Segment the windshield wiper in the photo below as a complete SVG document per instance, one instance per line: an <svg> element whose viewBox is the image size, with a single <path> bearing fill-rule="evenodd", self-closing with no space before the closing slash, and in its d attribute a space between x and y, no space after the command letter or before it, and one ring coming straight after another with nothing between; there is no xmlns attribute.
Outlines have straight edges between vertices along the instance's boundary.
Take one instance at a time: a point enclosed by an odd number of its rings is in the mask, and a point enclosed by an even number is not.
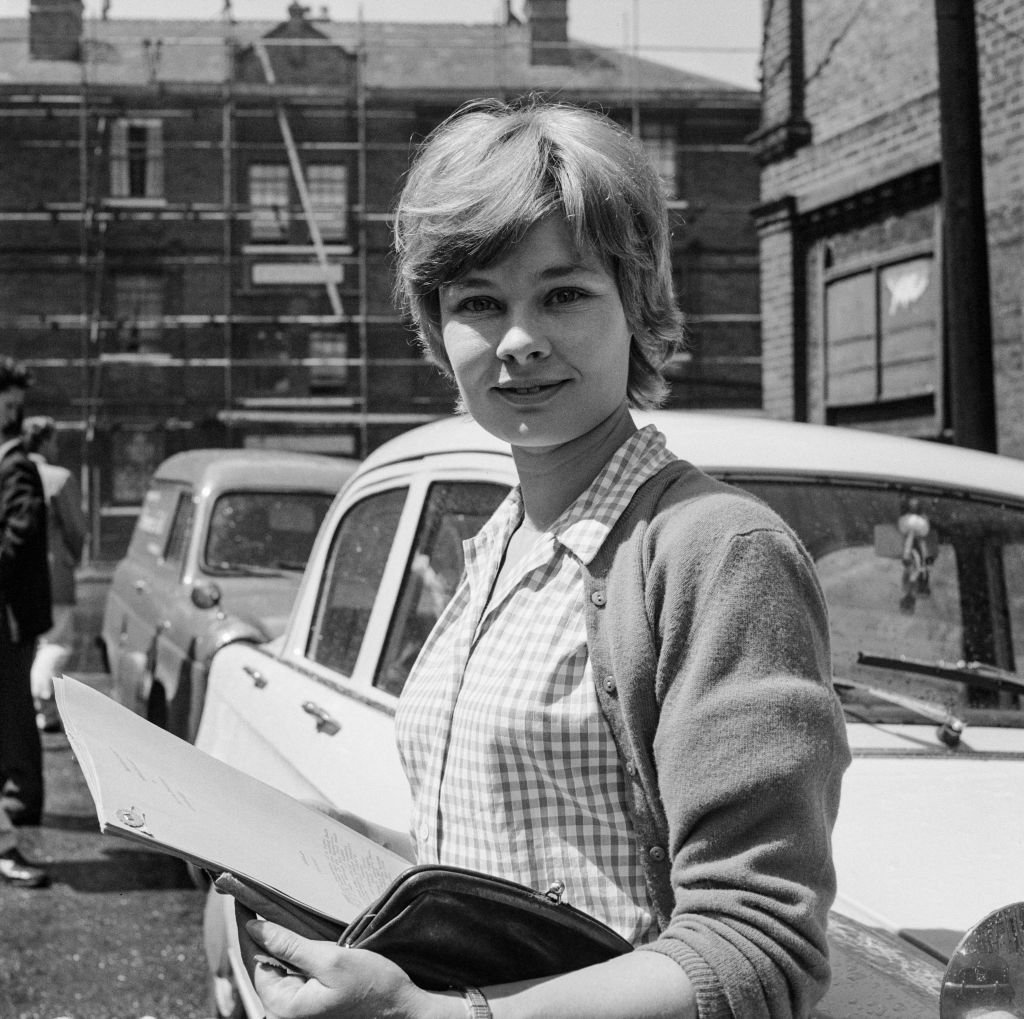
<svg viewBox="0 0 1024 1019"><path fill-rule="evenodd" d="M939 727L937 735L944 744L950 747L958 746L966 724L945 708L916 697L887 690L848 679L834 679L833 685L837 690L850 689L865 693L878 700L898 706L937 723Z"/></svg>
<svg viewBox="0 0 1024 1019"><path fill-rule="evenodd" d="M903 655L897 656L880 655L858 652L857 661L860 665L880 667L955 681L972 688L996 692L1009 692L1024 695L1024 683L1017 674L993 665L976 661L947 662L943 660L930 661L911 658Z"/></svg>

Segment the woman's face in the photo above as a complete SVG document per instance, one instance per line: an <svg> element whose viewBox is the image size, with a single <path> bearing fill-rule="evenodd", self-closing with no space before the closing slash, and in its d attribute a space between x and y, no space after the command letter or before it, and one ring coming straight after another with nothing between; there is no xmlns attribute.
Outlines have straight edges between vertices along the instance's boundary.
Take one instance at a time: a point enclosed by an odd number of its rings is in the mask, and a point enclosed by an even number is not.
<svg viewBox="0 0 1024 1019"><path fill-rule="evenodd" d="M554 216L538 221L506 256L485 268L473 269L440 292L442 338L465 406L476 421L497 437L518 446L551 447L578 439L627 403L630 331L614 277L593 250L578 251L563 218Z"/></svg>

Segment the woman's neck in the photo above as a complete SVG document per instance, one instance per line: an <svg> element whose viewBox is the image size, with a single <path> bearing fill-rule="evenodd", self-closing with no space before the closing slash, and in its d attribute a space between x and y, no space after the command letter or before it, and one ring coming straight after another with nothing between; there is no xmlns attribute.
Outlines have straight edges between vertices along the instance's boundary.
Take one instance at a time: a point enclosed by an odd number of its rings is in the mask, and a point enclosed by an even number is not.
<svg viewBox="0 0 1024 1019"><path fill-rule="evenodd" d="M513 446L512 451L524 502L524 528L538 532L546 530L554 521L591 483L621 446L637 429L627 406L622 407L584 435L568 443L554 447L538 448Z"/></svg>

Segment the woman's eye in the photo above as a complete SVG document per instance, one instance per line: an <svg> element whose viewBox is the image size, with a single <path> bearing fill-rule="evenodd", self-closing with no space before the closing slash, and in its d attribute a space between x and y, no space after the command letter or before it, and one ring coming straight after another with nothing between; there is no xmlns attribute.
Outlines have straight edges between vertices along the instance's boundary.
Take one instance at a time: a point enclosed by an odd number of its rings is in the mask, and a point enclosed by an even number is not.
<svg viewBox="0 0 1024 1019"><path fill-rule="evenodd" d="M495 302L491 299L486 297L469 297L460 302L459 306L459 310L471 313L478 313L490 310L495 306Z"/></svg>
<svg viewBox="0 0 1024 1019"><path fill-rule="evenodd" d="M583 295L581 291L575 288L560 288L552 293L549 298L549 303L556 304L564 304L571 303L580 299Z"/></svg>

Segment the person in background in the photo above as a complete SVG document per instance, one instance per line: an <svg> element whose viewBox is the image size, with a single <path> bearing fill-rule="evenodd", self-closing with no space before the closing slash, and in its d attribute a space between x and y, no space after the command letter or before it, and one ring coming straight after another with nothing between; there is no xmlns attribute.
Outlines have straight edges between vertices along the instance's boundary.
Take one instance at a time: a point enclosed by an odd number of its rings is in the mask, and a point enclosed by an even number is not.
<svg viewBox="0 0 1024 1019"><path fill-rule="evenodd" d="M82 508L81 492L74 475L67 469L55 463L57 456L57 433L54 419L43 415L26 418L23 427L23 444L37 467L42 481L47 509L47 544L54 627L40 636L31 671L31 684L38 727L44 731L56 731L60 725L53 695L53 676L63 672L73 652L75 640L76 569L80 563L88 528L87 520Z"/></svg>
<svg viewBox="0 0 1024 1019"><path fill-rule="evenodd" d="M45 883L45 874L22 859L10 826L37 825L42 817L44 790L41 740L36 724L30 684L31 665L38 636L52 627L51 601L46 546L46 505L38 470L25 451L21 439L25 393L32 379L26 368L9 357L0 358L0 794L0 877L11 883L34 885Z"/></svg>
<svg viewBox="0 0 1024 1019"><path fill-rule="evenodd" d="M49 876L44 868L26 859L20 851L18 843L18 833L4 810L0 808L0 880L8 884L19 887L34 888L44 887L49 884Z"/></svg>
<svg viewBox="0 0 1024 1019"><path fill-rule="evenodd" d="M306 976L252 958L255 985L269 1016L417 1019L622 1019L807 1016L830 984L826 918L836 890L830 840L849 754L843 716L832 687L827 609L809 557L791 530L763 503L704 474L671 452L655 426L636 427L630 409L655 406L667 392L661 368L682 330L672 290L668 215L657 176L637 140L606 118L572 106L486 101L459 112L428 137L411 169L394 219L399 293L429 356L457 385L463 410L511 448L519 483L466 549L466 572L414 665L397 707L396 735L412 794L411 843L416 862L469 867L542 889L561 877L566 900L610 925L637 949L611 961L554 977L490 987L425 992L382 955L305 939L275 924L252 918L243 929L260 948Z"/></svg>

